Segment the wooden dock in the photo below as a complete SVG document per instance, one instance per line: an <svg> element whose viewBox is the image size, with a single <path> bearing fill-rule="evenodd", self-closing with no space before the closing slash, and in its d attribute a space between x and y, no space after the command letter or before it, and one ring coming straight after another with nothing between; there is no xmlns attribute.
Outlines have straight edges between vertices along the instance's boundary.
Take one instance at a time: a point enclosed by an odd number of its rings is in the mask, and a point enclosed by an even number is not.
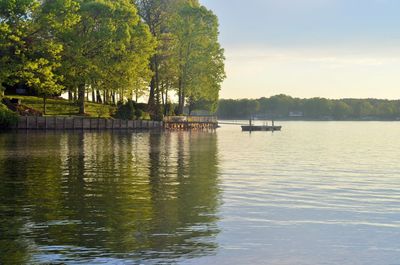
<svg viewBox="0 0 400 265"><path fill-rule="evenodd" d="M271 132L277 131L281 131L282 127L283 126L275 126L273 119L272 121L272 125L267 125L269 124L263 125L255 125L252 123L252 119L249 120L249 125L245 125L241 126L243 132L244 131L248 132L257 131L273 131Z"/></svg>
<svg viewBox="0 0 400 265"><path fill-rule="evenodd" d="M165 116L163 122L165 130L214 130L218 128L218 122L217 117L213 116Z"/></svg>
<svg viewBox="0 0 400 265"><path fill-rule="evenodd" d="M250 132L253 131L281 131L282 127L283 126L276 126L260 125L261 126L253 125L247 125L245 126L240 126L242 127L242 131Z"/></svg>

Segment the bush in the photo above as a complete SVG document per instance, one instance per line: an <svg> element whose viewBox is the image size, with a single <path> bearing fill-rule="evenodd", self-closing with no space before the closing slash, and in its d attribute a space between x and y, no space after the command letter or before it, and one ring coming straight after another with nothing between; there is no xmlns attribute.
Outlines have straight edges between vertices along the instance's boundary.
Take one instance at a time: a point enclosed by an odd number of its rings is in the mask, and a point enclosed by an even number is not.
<svg viewBox="0 0 400 265"><path fill-rule="evenodd" d="M149 113L147 112L143 112L142 115L141 119L144 120L151 120L151 117Z"/></svg>
<svg viewBox="0 0 400 265"><path fill-rule="evenodd" d="M136 116L135 113L135 103L131 100L129 100L125 103L118 102L117 110L114 116L114 117L118 119L129 120L134 120Z"/></svg>
<svg viewBox="0 0 400 265"><path fill-rule="evenodd" d="M143 111L141 109L137 108L135 112L135 115L137 119L142 119L143 113Z"/></svg>
<svg viewBox="0 0 400 265"><path fill-rule="evenodd" d="M18 120L18 115L14 112L8 109L4 104L0 103L0 128L9 128L14 125L17 124Z"/></svg>

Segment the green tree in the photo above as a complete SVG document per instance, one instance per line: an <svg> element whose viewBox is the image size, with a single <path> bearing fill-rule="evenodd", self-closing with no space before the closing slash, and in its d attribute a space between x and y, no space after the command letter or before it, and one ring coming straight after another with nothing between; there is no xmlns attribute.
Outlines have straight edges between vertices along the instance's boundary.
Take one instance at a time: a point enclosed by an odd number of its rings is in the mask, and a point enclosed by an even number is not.
<svg viewBox="0 0 400 265"><path fill-rule="evenodd" d="M354 109L354 113L356 117L361 118L373 115L374 113L374 106L369 102L365 100L357 100L353 109Z"/></svg>
<svg viewBox="0 0 400 265"><path fill-rule="evenodd" d="M168 34L168 22L171 9L170 9L172 1L168 0L135 0L140 15L143 20L148 26L153 37L157 39L157 50L151 58L149 63L151 71L153 72L149 87L148 111L150 112L151 118L157 120L161 119L161 101L160 74L160 67L165 62L165 58L163 50L166 47L165 42L169 39L165 36Z"/></svg>
<svg viewBox="0 0 400 265"><path fill-rule="evenodd" d="M308 116L312 118L319 118L323 117L330 116L331 112L331 107L332 109L331 103L329 100L322 98L310 98L312 99L307 99L304 104L304 109L307 115Z"/></svg>
<svg viewBox="0 0 400 265"><path fill-rule="evenodd" d="M63 54L63 71L68 75L68 85L73 88L77 86L78 96L79 114L85 114L85 95L88 88L99 85L104 89L109 89L114 96L115 91L129 83L131 86L137 79L137 75L144 74L143 61L147 59L152 49L150 43L147 27L142 24L137 13L135 6L127 0L119 0L115 1L107 0L76 0L81 5L78 13L80 17L80 21L71 30L64 33L62 37L65 48ZM136 66L141 69L137 72Z"/></svg>
<svg viewBox="0 0 400 265"><path fill-rule="evenodd" d="M221 84L225 78L224 63L224 52L218 41L218 21L216 16L209 10L197 3L184 3L180 9L171 26L171 32L176 36L177 40L176 55L178 59L179 72L178 73L178 82L179 114L182 114L186 99L188 99L190 105L200 100L217 101Z"/></svg>
<svg viewBox="0 0 400 265"><path fill-rule="evenodd" d="M25 84L35 89L39 94L43 95L44 101L44 112L45 110L45 99L47 95L59 93L62 87L59 82L63 77L55 72L60 65L62 46L55 36L68 28L77 22L78 17L74 14L78 7L76 3L71 0L64 0L44 1L34 0L16 1L0 0L0 52L1 56L0 63L0 84L14 85L19 84Z"/></svg>
<svg viewBox="0 0 400 265"><path fill-rule="evenodd" d="M335 101L332 111L333 117L336 119L344 119L348 117L352 114L352 110L350 106L346 103L340 100L339 101Z"/></svg>
<svg viewBox="0 0 400 265"><path fill-rule="evenodd" d="M147 25L139 22L136 26L129 28L130 32L130 39L125 45L124 49L116 50L113 53L110 58L105 57L106 61L102 62L102 69L98 76L97 85L104 90L110 90L114 93L119 94L120 101L124 101L125 99L132 100L135 95L137 100L137 95L143 95L147 88L144 84L148 83L152 75L151 71L148 64L150 57L154 54L156 42L149 32Z"/></svg>

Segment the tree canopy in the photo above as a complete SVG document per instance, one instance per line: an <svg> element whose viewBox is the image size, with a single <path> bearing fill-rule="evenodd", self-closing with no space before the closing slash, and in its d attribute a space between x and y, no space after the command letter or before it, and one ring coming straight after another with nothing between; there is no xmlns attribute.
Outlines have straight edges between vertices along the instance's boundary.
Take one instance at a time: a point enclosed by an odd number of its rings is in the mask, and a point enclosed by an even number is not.
<svg viewBox="0 0 400 265"><path fill-rule="evenodd" d="M144 96L148 97L148 110L154 119L160 119L167 105L176 100L179 106L177 112L181 114L186 103L192 110L196 105L215 110L221 84L225 76L223 51L218 41L218 21L216 16L197 1L191 0L24 0L18 1L0 0L0 86L27 86L44 97L68 92L69 99L78 103L80 107L80 114L85 114L85 101L90 99L98 103L115 104L119 101L126 101Z"/></svg>

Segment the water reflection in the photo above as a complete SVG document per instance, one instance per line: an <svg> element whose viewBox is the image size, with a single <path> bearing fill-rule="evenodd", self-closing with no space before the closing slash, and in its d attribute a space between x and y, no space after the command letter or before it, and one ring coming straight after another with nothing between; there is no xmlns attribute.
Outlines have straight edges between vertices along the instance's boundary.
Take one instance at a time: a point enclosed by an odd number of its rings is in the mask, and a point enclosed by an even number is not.
<svg viewBox="0 0 400 265"><path fill-rule="evenodd" d="M0 216L0 260L4 263L20 264L35 262L110 262L139 263L174 262L178 260L214 254L217 247L215 237L219 232L217 227L219 199L217 135L210 133L169 133L165 134L99 133L9 133L0 135Z"/></svg>

